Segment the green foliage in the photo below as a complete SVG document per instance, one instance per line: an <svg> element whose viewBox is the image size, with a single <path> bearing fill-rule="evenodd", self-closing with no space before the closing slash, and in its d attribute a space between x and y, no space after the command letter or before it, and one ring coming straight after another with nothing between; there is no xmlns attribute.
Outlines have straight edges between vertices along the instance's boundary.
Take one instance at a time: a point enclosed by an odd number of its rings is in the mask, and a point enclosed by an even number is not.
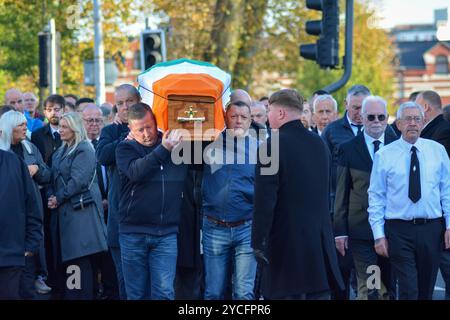
<svg viewBox="0 0 450 320"><path fill-rule="evenodd" d="M105 59L127 51L130 39L125 27L133 24L145 15L159 20L160 26L167 29L167 44L168 60L184 57L212 62L232 74L234 88L246 88L256 99L284 87L296 88L307 97L314 91L332 83L341 77L343 70L321 70L315 63L299 58L299 45L316 41L316 37L308 36L304 30L305 22L320 17L320 13L305 8L305 1L283 0L182 0L178 1L166 0L103 0L102 9ZM92 96L95 88L83 86L83 60L93 59L93 0L15 0L0 0L0 90L0 96L8 87L17 86L23 89L36 91L38 78L38 45L37 36L51 17L55 18L57 31L61 33L61 80L60 93L74 92L79 94ZM394 55L393 46L385 31L372 27L376 12L368 7L362 0L356 0L355 5L355 16L353 66L352 77L346 86L334 94L341 108L347 87L357 83L365 84L375 93L392 101L394 77ZM341 26L340 53L344 53L344 24L342 20ZM345 2L341 1L341 13Z"/></svg>

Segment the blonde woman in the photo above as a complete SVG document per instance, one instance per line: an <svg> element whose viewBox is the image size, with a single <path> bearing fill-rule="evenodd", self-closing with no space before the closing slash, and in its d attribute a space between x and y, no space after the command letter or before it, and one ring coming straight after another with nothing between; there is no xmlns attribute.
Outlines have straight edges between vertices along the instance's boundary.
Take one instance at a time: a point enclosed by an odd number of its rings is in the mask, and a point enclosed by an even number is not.
<svg viewBox="0 0 450 320"><path fill-rule="evenodd" d="M95 174L96 163L95 152L91 144L87 141L87 137L81 116L77 113L68 113L63 115L59 123L59 131L63 144L55 153L52 158L52 189L48 201L48 207L56 212L52 216L52 234L56 240L55 252L64 280L62 284L64 289L64 298L70 300L78 299L89 300L94 299L94 272L92 264L93 254L107 250L106 233L103 217L102 201ZM67 278L74 274L75 271L81 278L80 286L67 286ZM78 201L87 192L94 202L87 201L82 205Z"/></svg>

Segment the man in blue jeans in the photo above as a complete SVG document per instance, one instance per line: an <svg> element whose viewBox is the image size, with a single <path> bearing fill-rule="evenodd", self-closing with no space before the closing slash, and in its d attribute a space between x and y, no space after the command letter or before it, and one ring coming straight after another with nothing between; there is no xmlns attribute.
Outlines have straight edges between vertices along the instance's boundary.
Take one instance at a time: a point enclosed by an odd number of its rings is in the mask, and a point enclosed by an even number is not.
<svg viewBox="0 0 450 320"><path fill-rule="evenodd" d="M116 159L122 184L122 190L119 203L119 239L121 251L123 273L127 298L131 300L153 299L152 300L174 299L174 280L176 271L177 251L177 236L184 185L187 169L187 165L175 165L171 159L171 150L180 143L181 139L180 131L175 130L165 133L163 137L158 133L155 118L149 106L141 102L130 107L128 111L128 124L130 128L130 133L126 140L119 144L116 151Z"/></svg>
<svg viewBox="0 0 450 320"><path fill-rule="evenodd" d="M209 300L218 299L224 299L224 293L227 282L230 277L228 273L232 269L233 300L251 300L255 298L253 290L256 272L256 261L251 246L251 229L253 205L255 166L258 141L248 134L251 121L251 115L250 106L241 101L234 101L227 106L225 118L227 128L214 143L209 146L205 152L206 157L202 183L203 205L203 244L205 279L205 299Z"/></svg>

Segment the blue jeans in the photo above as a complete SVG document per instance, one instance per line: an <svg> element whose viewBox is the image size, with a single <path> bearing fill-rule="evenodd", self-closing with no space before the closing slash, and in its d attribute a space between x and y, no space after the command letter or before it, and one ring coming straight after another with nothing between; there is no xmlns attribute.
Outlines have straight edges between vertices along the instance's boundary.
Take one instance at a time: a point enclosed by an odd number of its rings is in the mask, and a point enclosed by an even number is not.
<svg viewBox="0 0 450 320"><path fill-rule="evenodd" d="M257 264L251 246L251 219L243 224L236 227L226 227L218 225L210 221L205 217L203 221L203 240L202 238L204 257L205 279L205 300L212 300L223 299L227 278L229 280L228 271L232 269L233 275L232 279L233 285L233 299L238 300L250 300L254 299L254 284ZM234 260L233 269L229 268Z"/></svg>
<svg viewBox="0 0 450 320"><path fill-rule="evenodd" d="M125 300L127 299L123 275L122 268L121 254L120 247L109 247L109 250L114 263L116 273L119 292L119 296L120 300Z"/></svg>
<svg viewBox="0 0 450 320"><path fill-rule="evenodd" d="M120 233L119 238L122 260L122 268L127 298L129 300L144 300L148 299L157 300L174 300L174 281L176 272L177 252L177 235L174 233L162 236L157 236L145 234L129 233Z"/></svg>

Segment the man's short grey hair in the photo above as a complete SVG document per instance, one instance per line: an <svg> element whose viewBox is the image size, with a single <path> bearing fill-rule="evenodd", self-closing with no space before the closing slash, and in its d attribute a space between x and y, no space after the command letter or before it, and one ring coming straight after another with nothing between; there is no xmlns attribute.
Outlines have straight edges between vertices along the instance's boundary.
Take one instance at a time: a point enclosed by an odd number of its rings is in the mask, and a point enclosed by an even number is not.
<svg viewBox="0 0 450 320"><path fill-rule="evenodd" d="M384 108L384 113L387 114L387 104L386 100L379 96L375 96L369 95L362 101L362 108L361 112L362 114L366 114L366 110L368 102L369 103L377 103L381 104Z"/></svg>
<svg viewBox="0 0 450 320"><path fill-rule="evenodd" d="M138 101L141 101L141 96L137 88L130 84L122 84L115 88L115 92L122 91L126 91L128 92L137 98Z"/></svg>
<svg viewBox="0 0 450 320"><path fill-rule="evenodd" d="M420 93L419 94L416 98L420 96L421 97L436 110L441 110L442 108L442 101L440 95L436 92L431 90L427 90Z"/></svg>
<svg viewBox="0 0 450 320"><path fill-rule="evenodd" d="M410 101L408 101L401 104L397 111L397 119L402 119L402 115L404 110L407 109L418 109L420 112L422 118L424 118L424 111L422 107L418 104L416 102Z"/></svg>
<svg viewBox="0 0 450 320"><path fill-rule="evenodd" d="M371 93L369 89L366 86L362 85L354 85L348 89L346 97L346 99L347 103L349 99L354 96L367 96L371 95Z"/></svg>
<svg viewBox="0 0 450 320"><path fill-rule="evenodd" d="M265 114L266 112L266 108L264 103L259 101L252 101L251 106L250 105L251 109L256 107L260 107L260 108L264 109Z"/></svg>
<svg viewBox="0 0 450 320"><path fill-rule="evenodd" d="M319 102L327 100L331 100L333 103L333 107L335 112L339 111L338 110L337 102L333 97L332 95L321 95L315 98L313 105L313 110L314 114L316 111L316 107Z"/></svg>

